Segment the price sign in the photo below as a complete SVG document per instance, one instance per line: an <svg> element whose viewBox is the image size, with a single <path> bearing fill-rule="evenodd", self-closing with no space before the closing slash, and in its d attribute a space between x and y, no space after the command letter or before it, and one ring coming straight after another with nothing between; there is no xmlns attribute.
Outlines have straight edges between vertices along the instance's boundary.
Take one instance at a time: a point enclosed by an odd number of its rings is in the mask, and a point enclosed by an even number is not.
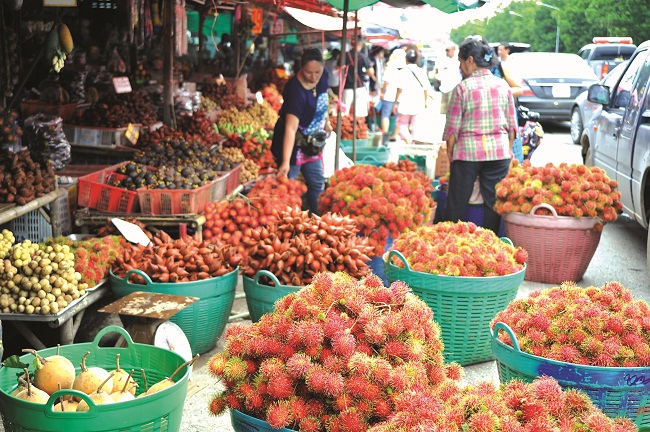
<svg viewBox="0 0 650 432"><path fill-rule="evenodd" d="M113 79L113 83L115 91L118 94L124 93L128 93L132 91L132 88L128 77L124 76L122 77L114 77Z"/></svg>
<svg viewBox="0 0 650 432"><path fill-rule="evenodd" d="M274 35L275 34L280 34L284 33L284 20L282 19L276 19L270 23L270 34Z"/></svg>
<svg viewBox="0 0 650 432"><path fill-rule="evenodd" d="M258 34L262 33L263 21L263 9L259 8L252 8L251 11L251 21L252 21L254 25L251 31L254 34Z"/></svg>
<svg viewBox="0 0 650 432"><path fill-rule="evenodd" d="M127 126L125 133L125 136L129 142L133 145L135 145L139 137L139 132L134 126L131 122Z"/></svg>

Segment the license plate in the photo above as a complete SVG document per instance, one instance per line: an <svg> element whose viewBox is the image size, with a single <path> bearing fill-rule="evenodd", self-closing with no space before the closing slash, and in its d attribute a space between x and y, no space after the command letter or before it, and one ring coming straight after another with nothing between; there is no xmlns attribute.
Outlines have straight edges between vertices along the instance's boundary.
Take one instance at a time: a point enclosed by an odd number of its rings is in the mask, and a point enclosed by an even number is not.
<svg viewBox="0 0 650 432"><path fill-rule="evenodd" d="M553 97L558 98L569 98L571 95L571 89L570 85L553 85L552 88L552 93Z"/></svg>

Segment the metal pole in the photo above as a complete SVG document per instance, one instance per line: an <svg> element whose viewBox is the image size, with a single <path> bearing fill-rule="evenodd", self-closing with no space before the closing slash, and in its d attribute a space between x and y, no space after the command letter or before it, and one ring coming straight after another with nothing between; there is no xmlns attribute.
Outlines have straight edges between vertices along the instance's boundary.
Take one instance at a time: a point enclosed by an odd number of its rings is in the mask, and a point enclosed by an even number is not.
<svg viewBox="0 0 650 432"><path fill-rule="evenodd" d="M556 40L555 49L555 53L558 53L559 51L559 44L560 32L560 28L559 23L557 23L556 32Z"/></svg>
<svg viewBox="0 0 650 432"><path fill-rule="evenodd" d="M342 31L341 44L341 53L339 63L341 70L345 65L347 37L347 24L349 4L349 0L344 0L344 10ZM335 169L335 170L339 170L339 157L341 134L342 119L340 107L337 114L336 135ZM343 90L339 84L338 97L340 101Z"/></svg>
<svg viewBox="0 0 650 432"><path fill-rule="evenodd" d="M356 164L356 146L357 114L356 110L357 92L357 81L359 80L358 73L358 66L359 57L357 49L358 39L358 11L355 11L354 42L352 49L354 51L353 88L352 110L353 116L353 126L352 149L352 159Z"/></svg>
<svg viewBox="0 0 650 432"><path fill-rule="evenodd" d="M169 127L175 128L173 108L173 89L174 85L173 80L174 42L175 28L175 12L176 2L167 2L164 6L164 14L163 21L164 25L163 36L164 40L163 45L163 86L164 84L163 97L164 102L163 111L163 119L165 124Z"/></svg>

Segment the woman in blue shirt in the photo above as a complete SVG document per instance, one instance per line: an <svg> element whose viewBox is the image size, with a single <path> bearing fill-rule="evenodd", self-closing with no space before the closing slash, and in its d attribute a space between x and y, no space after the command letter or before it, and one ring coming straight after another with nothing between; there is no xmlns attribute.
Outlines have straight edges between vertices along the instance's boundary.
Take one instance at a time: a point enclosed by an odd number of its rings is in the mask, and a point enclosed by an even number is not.
<svg viewBox="0 0 650 432"><path fill-rule="evenodd" d="M301 66L299 70L286 84L283 93L284 102L279 114L279 118L275 126L272 147L272 151L278 165L278 176L287 176L292 179L296 179L301 171L308 187L307 196L309 210L317 215L319 195L323 192L324 180L322 153L314 156L305 155L302 150L295 146L296 136L298 129L307 136L315 132L324 130L329 133L332 129L328 119L328 78L327 73L324 69L322 53L317 49L312 48L305 50L301 58Z"/></svg>

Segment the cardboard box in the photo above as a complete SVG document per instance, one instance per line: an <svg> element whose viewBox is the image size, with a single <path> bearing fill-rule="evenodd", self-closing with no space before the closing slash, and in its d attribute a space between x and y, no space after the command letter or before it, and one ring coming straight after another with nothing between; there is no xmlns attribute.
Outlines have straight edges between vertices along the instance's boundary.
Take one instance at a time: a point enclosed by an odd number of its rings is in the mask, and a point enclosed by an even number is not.
<svg viewBox="0 0 650 432"><path fill-rule="evenodd" d="M448 174L450 169L450 163L449 159L447 155L447 151L446 144L440 147L436 161L435 174L435 178L444 176Z"/></svg>

